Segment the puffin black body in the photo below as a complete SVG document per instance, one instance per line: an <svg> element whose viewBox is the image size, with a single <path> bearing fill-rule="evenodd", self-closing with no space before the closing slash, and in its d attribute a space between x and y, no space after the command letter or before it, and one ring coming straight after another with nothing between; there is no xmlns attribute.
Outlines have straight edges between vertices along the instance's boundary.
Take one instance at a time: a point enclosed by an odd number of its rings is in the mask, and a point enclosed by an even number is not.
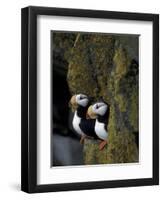
<svg viewBox="0 0 163 200"><path fill-rule="evenodd" d="M86 114L87 114L87 110L90 105L90 100L87 96L82 94L77 94L79 95L74 95L71 99L71 104L74 105L76 104L76 108L72 122L73 129L76 130L74 131L80 135L81 135L81 144L85 137L88 137L97 138L95 131L95 119L87 119Z"/></svg>
<svg viewBox="0 0 163 200"><path fill-rule="evenodd" d="M85 135L93 138L98 139L98 138L95 132L95 119L87 119L86 116L88 108L90 105L89 103L89 105L85 107L79 106L77 109L77 114L81 119L81 120L79 124L79 126L83 132L83 133L87 134Z"/></svg>

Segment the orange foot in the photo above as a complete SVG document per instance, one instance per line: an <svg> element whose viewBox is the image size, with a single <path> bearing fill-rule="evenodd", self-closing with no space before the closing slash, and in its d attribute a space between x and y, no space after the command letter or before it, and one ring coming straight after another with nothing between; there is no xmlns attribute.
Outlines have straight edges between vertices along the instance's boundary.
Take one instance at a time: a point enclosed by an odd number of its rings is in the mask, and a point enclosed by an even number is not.
<svg viewBox="0 0 163 200"><path fill-rule="evenodd" d="M86 137L85 135L82 135L80 140L80 144L84 144L84 141Z"/></svg>
<svg viewBox="0 0 163 200"><path fill-rule="evenodd" d="M102 150L105 146L107 143L106 139L105 141L104 139L99 145L99 150Z"/></svg>

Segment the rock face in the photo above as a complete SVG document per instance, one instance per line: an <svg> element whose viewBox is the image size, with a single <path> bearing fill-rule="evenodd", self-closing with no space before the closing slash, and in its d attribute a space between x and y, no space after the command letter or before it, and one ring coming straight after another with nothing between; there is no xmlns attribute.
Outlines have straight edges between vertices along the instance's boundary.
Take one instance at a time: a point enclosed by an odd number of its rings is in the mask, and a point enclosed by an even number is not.
<svg viewBox="0 0 163 200"><path fill-rule="evenodd" d="M71 48L73 47L74 41L76 37L76 34L72 34L57 32L52 32L51 38L52 46L51 44L52 56L52 93L53 113L53 123L52 125L53 129L53 133L55 133L63 135L72 135L72 134L68 127L69 110L68 103L71 96L68 85L67 80L68 62L66 58L66 54L68 57L68 53L71 52Z"/></svg>
<svg viewBox="0 0 163 200"><path fill-rule="evenodd" d="M86 139L84 146L84 156L85 164L121 163L138 162L138 136L139 132L138 127L138 36L126 36L98 34L78 34L74 45L71 51L71 59L67 62L69 62L67 78L68 83L71 94L83 93L93 97L95 101L102 97L110 106L110 114L108 126L108 145L101 151L99 151L98 142Z"/></svg>

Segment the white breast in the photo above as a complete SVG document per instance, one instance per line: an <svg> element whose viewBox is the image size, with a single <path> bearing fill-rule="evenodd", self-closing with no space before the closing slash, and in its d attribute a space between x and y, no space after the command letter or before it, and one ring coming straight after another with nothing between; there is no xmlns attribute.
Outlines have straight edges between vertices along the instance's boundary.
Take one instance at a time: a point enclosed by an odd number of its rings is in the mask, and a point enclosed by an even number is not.
<svg viewBox="0 0 163 200"><path fill-rule="evenodd" d="M108 134L108 133L105 129L105 124L100 122L99 123L97 119L95 125L95 131L98 137L103 140L107 140Z"/></svg>
<svg viewBox="0 0 163 200"><path fill-rule="evenodd" d="M75 110L75 112L72 124L73 124L73 127L76 132L81 135L83 135L83 133L79 126L80 122L81 122L81 118L77 116L77 112Z"/></svg>

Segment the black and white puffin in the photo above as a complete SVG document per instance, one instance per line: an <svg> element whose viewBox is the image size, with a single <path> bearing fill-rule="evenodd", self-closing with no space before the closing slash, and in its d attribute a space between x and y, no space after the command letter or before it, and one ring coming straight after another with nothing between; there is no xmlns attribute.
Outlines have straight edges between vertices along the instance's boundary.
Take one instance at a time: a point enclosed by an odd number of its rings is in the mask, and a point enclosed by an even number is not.
<svg viewBox="0 0 163 200"><path fill-rule="evenodd" d="M76 133L78 133L81 137L80 143L84 143L83 142L85 138L86 137L91 137L96 138L96 135L94 127L95 127L95 119L87 119L87 112L88 108L91 104L90 105L90 100L88 96L84 94L76 94L78 95L73 95L70 101L71 104L74 109L75 106L75 111L74 116L72 122L73 129L74 129Z"/></svg>
<svg viewBox="0 0 163 200"><path fill-rule="evenodd" d="M110 111L110 107L107 103L103 102L98 102L92 105L88 108L88 112L87 112L90 118L96 118L95 127L95 132L98 138L103 141L99 144L99 149L102 150L105 146L107 143L108 136L108 132L107 128L108 122Z"/></svg>

